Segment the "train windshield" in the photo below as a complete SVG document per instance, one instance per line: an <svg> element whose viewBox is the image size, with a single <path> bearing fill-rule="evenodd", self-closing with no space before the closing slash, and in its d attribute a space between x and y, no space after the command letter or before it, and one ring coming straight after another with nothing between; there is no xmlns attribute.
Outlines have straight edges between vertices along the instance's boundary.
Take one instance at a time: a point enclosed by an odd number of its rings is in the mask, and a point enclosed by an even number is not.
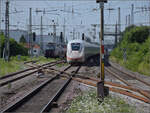
<svg viewBox="0 0 150 113"><path fill-rule="evenodd" d="M71 45L72 51L79 51L81 47L80 43L72 43Z"/></svg>

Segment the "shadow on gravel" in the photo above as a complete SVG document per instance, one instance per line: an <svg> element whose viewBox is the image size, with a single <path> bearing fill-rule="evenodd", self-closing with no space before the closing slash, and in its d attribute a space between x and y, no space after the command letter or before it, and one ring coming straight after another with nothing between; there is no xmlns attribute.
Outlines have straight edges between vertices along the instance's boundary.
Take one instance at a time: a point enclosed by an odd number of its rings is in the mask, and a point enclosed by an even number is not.
<svg viewBox="0 0 150 113"><path fill-rule="evenodd" d="M99 66L100 62L100 58L99 55L98 55L91 57L87 59L84 63L76 63L75 65L75 63L71 65L76 66L80 66L78 65L82 66L86 66L90 67L95 66Z"/></svg>
<svg viewBox="0 0 150 113"><path fill-rule="evenodd" d="M71 64L74 66L80 66L78 65L83 66L91 67L96 66L100 66L100 56L98 55L91 57L87 59L85 63L81 63ZM109 66L110 66L109 60L109 56L105 56L107 55L103 56L105 57L104 64L106 67Z"/></svg>

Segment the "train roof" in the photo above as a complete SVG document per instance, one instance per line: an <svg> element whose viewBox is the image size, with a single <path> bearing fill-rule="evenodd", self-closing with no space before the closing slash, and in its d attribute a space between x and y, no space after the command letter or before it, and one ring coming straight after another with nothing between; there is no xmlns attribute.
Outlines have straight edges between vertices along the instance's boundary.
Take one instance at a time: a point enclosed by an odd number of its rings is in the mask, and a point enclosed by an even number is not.
<svg viewBox="0 0 150 113"><path fill-rule="evenodd" d="M74 40L72 40L67 43L72 43L76 42L83 43L85 41L78 39Z"/></svg>
<svg viewBox="0 0 150 113"><path fill-rule="evenodd" d="M92 42L88 42L84 40L78 39L74 39L76 40L72 40L68 42L68 44L73 43L85 43L94 45L99 46L99 44L97 43Z"/></svg>

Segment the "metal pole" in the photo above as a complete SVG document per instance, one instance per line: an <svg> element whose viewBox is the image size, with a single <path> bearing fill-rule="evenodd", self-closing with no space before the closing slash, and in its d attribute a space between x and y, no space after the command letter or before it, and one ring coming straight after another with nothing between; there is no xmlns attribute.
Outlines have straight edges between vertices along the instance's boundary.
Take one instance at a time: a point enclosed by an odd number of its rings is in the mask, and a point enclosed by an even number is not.
<svg viewBox="0 0 150 113"><path fill-rule="evenodd" d="M32 31L32 8L30 8L29 13L29 45L31 57L33 57L33 44Z"/></svg>
<svg viewBox="0 0 150 113"><path fill-rule="evenodd" d="M120 6L118 9L118 20L119 32L120 34L121 28L121 19L120 10Z"/></svg>
<svg viewBox="0 0 150 113"><path fill-rule="evenodd" d="M5 18L5 51L4 55L5 57L5 61L9 61L10 48L9 47L9 4L8 0L6 1L6 5Z"/></svg>
<svg viewBox="0 0 150 113"><path fill-rule="evenodd" d="M75 38L75 28L73 28L73 41Z"/></svg>
<svg viewBox="0 0 150 113"><path fill-rule="evenodd" d="M100 52L100 68L101 66L100 71L101 69L100 76L100 80L104 82L104 76L105 78L104 73L104 2L100 2L101 16L101 22L100 31L101 29L100 36L100 42L101 46L100 49L101 47Z"/></svg>
<svg viewBox="0 0 150 113"><path fill-rule="evenodd" d="M55 43L57 43L56 36L56 26L54 21L53 30L54 42Z"/></svg>
<svg viewBox="0 0 150 113"><path fill-rule="evenodd" d="M104 34L104 3L102 2L100 2L100 6L101 12L100 10L101 15L100 20L101 18L100 22L101 26L100 27L100 82L97 83L97 89L98 99L102 99L99 101L103 101L104 99L104 36L103 38Z"/></svg>
<svg viewBox="0 0 150 113"><path fill-rule="evenodd" d="M117 45L117 24L116 22L115 29L115 48Z"/></svg>
<svg viewBox="0 0 150 113"><path fill-rule="evenodd" d="M2 10L2 0L0 0L0 34L1 32L1 23L2 21L1 22L2 13L1 8Z"/></svg>
<svg viewBox="0 0 150 113"><path fill-rule="evenodd" d="M63 43L65 39L65 25L66 21L64 17L64 21L63 32Z"/></svg>
<svg viewBox="0 0 150 113"><path fill-rule="evenodd" d="M2 7L1 9L2 4L1 6L2 2L1 0L0 1L0 36L1 34L1 11ZM0 59L1 57L1 36L0 38Z"/></svg>
<svg viewBox="0 0 150 113"><path fill-rule="evenodd" d="M40 42L41 48L41 56L43 53L43 24L42 15L41 17L41 25L40 30L41 38Z"/></svg>
<svg viewBox="0 0 150 113"><path fill-rule="evenodd" d="M149 11L149 27L150 25L150 13ZM148 10L150 11L150 4L150 0L149 1L149 6Z"/></svg>
<svg viewBox="0 0 150 113"><path fill-rule="evenodd" d="M66 37L65 38L65 33L66 27L65 29L66 25L65 27L66 21L65 17L64 16L64 20L63 33L63 43ZM65 7L66 9L66 4L64 4L64 11L66 10Z"/></svg>
<svg viewBox="0 0 150 113"><path fill-rule="evenodd" d="M126 28L128 25L128 16L126 16Z"/></svg>
<svg viewBox="0 0 150 113"><path fill-rule="evenodd" d="M105 94L107 95L109 93L106 93L108 90L108 88L104 87L104 81L105 77L104 72L104 2L107 2L107 0L98 0L95 2L100 3L100 7L101 11L100 12L101 15L100 20L101 18L100 22L101 26L100 27L100 32L101 30L100 35L100 82L97 82L97 93L98 99L99 101L103 101L104 99ZM105 90L106 88L107 90Z"/></svg>
<svg viewBox="0 0 150 113"><path fill-rule="evenodd" d="M131 15L131 25L134 25L134 12L133 14L134 10L134 4L132 4Z"/></svg>
<svg viewBox="0 0 150 113"><path fill-rule="evenodd" d="M119 31L118 34L121 34L121 17L120 10L120 6L118 9L118 27ZM120 42L120 38L119 36L119 40Z"/></svg>
<svg viewBox="0 0 150 113"><path fill-rule="evenodd" d="M130 26L131 19L130 18L130 13L128 16L128 26Z"/></svg>

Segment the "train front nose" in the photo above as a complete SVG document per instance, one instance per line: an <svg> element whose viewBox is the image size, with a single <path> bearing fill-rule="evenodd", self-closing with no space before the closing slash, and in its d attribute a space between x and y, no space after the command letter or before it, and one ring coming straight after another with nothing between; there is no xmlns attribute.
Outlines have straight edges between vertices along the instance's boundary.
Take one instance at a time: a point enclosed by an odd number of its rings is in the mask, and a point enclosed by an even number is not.
<svg viewBox="0 0 150 113"><path fill-rule="evenodd" d="M71 55L67 55L67 61L70 62L83 62L84 60L84 55L83 57L82 53L76 52L72 52Z"/></svg>
<svg viewBox="0 0 150 113"><path fill-rule="evenodd" d="M67 60L69 62L83 62L84 59L82 49L81 43L72 43L69 45L71 46L69 51L68 49Z"/></svg>

